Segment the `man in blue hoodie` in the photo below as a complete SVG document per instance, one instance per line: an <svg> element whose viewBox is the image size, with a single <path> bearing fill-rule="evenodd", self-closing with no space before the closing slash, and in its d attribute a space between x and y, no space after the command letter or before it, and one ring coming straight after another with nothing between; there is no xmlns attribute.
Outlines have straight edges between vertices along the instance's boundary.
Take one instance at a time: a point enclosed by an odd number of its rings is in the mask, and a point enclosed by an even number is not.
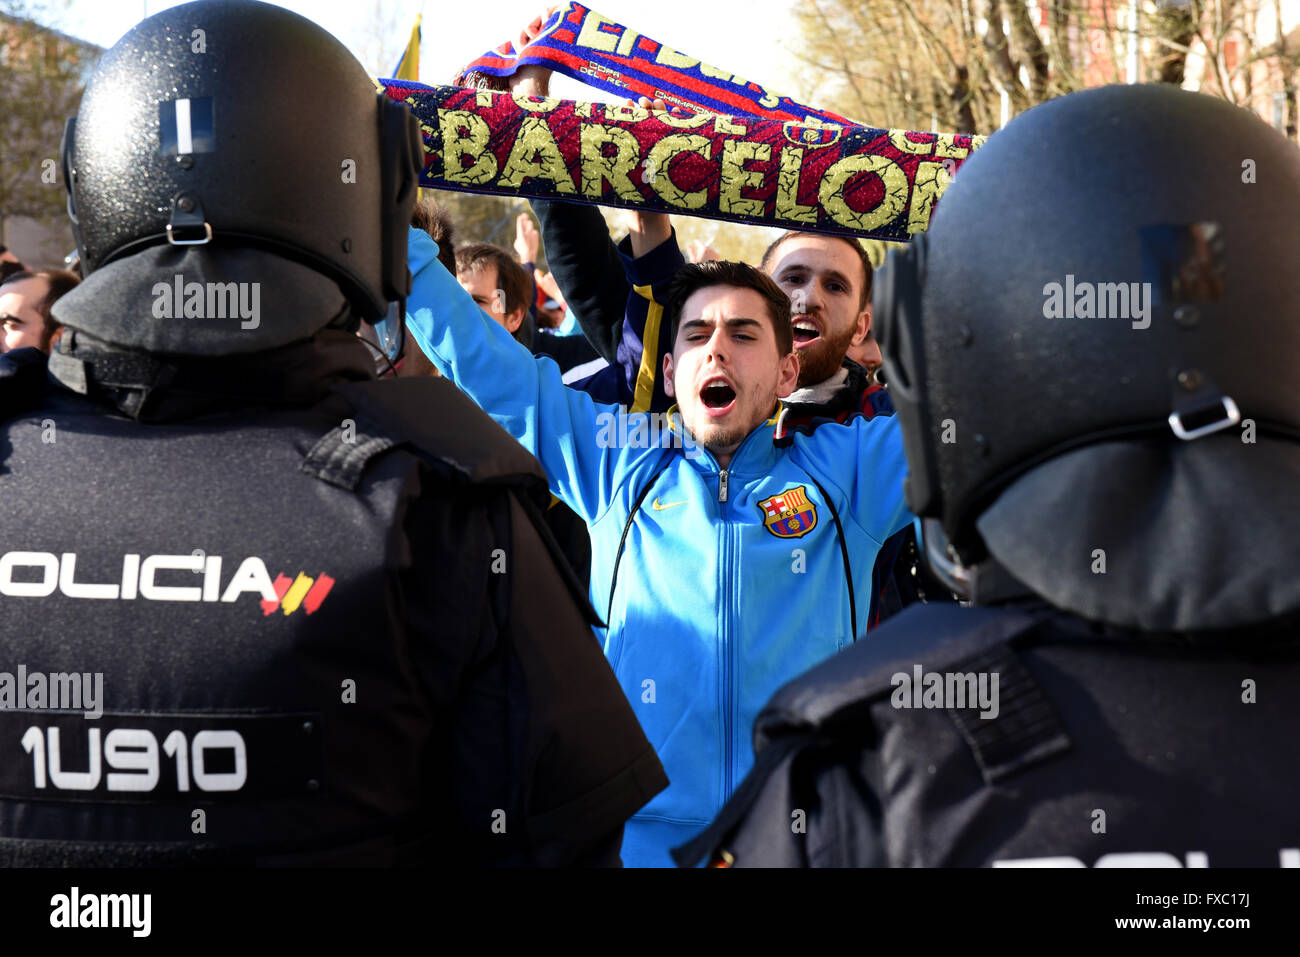
<svg viewBox="0 0 1300 957"><path fill-rule="evenodd" d="M629 866L670 866L669 848L685 842L715 814L753 763L749 730L763 701L794 675L852 643L865 630L871 590L870 576L852 577L851 567L870 568L882 542L912 520L903 502L904 455L894 418L861 419L774 441L779 400L794 389L798 375L788 298L770 278L743 264L711 262L683 267L671 289L665 319L673 324L673 350L663 361L665 387L678 404L668 415L628 414L564 386L552 360L533 357L476 306L436 260L436 247L426 234L412 231L408 250L414 285L407 307L411 334L437 367L542 461L554 492L588 523L593 547L591 594L608 625L602 636L606 655L673 783L626 826L623 856Z"/></svg>

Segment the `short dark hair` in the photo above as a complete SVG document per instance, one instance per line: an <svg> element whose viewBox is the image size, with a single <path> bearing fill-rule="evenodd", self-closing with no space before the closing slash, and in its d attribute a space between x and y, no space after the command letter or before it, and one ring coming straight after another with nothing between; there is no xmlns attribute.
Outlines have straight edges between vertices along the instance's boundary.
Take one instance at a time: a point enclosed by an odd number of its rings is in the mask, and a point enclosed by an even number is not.
<svg viewBox="0 0 1300 957"><path fill-rule="evenodd" d="M450 273L456 274L456 261L454 237L454 225L448 210L431 197L418 200L413 209L410 225L429 234L439 248L438 258Z"/></svg>
<svg viewBox="0 0 1300 957"><path fill-rule="evenodd" d="M476 272L488 265L495 265L498 288L504 292L506 314L522 309L525 315L524 320L514 334L515 339L531 349L531 343L527 341L529 328L528 313L533 286L531 278L519 263L502 247L486 243L471 243L459 247L456 252L456 271L470 273Z"/></svg>
<svg viewBox="0 0 1300 957"><path fill-rule="evenodd" d="M864 275L864 283L860 298L859 311L865 310L871 299L874 269L869 254L860 242L850 237L836 234L787 231L772 242L764 253L759 266L765 272L769 271L777 249L785 243L795 238L806 237L822 238L842 241L851 247L862 264Z"/></svg>
<svg viewBox="0 0 1300 957"><path fill-rule="evenodd" d="M782 357L794 351L790 300L781 288L766 274L744 263L716 260L687 264L678 270L670 285L666 307L671 325L672 343L676 343L683 308L686 302L694 293L706 288L722 286L753 290L763 298L772 324L779 353Z"/></svg>
<svg viewBox="0 0 1300 957"><path fill-rule="evenodd" d="M519 263L514 260L510 253L501 247L486 243L469 243L458 248L456 254L456 272L475 272L489 264L496 265L498 287L505 293L505 307L507 314L530 307L531 279Z"/></svg>
<svg viewBox="0 0 1300 957"><path fill-rule="evenodd" d="M52 307L55 302L82 282L77 274L67 270L57 269L46 269L36 271L24 270L12 274L4 279L0 287L22 280L31 279L45 279L49 286L45 294L34 307L43 320L41 348L48 348L51 339L61 324L52 318Z"/></svg>

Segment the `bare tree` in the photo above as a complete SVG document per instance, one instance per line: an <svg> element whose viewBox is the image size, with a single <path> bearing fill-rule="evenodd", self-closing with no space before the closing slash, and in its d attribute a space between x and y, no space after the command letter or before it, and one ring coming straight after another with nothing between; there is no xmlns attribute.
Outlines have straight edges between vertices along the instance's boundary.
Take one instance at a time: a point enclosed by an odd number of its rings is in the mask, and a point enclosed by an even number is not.
<svg viewBox="0 0 1300 957"><path fill-rule="evenodd" d="M1011 116L1050 98L1089 86L1137 80L1182 84L1189 79L1189 57L1194 57L1200 89L1252 108L1273 88L1286 98L1287 135L1295 136L1297 55L1300 38L1260 41L1255 30L1256 13L1267 3L1281 24L1282 0L1087 0L978 0L808 0L797 14L801 35L792 52L820 82L806 97L870 125L990 133L1001 124L1004 96ZM1135 78L1128 67L1136 41L1142 72Z"/></svg>
<svg viewBox="0 0 1300 957"><path fill-rule="evenodd" d="M1279 31L1276 53L1282 75L1284 103L1284 124L1286 137L1294 140L1297 135L1297 94L1295 76L1297 69L1300 65L1300 57L1282 29L1283 22L1281 0L1273 0L1273 7Z"/></svg>
<svg viewBox="0 0 1300 957"><path fill-rule="evenodd" d="M374 77L390 77L409 39L410 33L419 5L403 0L372 0L370 13L365 20L366 25L362 32L363 41L360 49L362 62Z"/></svg>
<svg viewBox="0 0 1300 957"><path fill-rule="evenodd" d="M20 0L0 2L0 101L5 105L0 114L0 242L5 242L6 221L13 216L26 216L45 223L60 221L66 214L59 149L66 119L75 114L88 73L96 58L95 49L40 25L32 16L49 16L49 7L34 8Z"/></svg>

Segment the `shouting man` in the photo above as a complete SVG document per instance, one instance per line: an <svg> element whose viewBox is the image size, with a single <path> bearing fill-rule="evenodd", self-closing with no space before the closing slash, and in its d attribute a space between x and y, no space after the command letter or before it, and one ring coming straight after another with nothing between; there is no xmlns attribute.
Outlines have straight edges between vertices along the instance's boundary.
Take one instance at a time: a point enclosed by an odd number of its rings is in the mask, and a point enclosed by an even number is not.
<svg viewBox="0 0 1300 957"><path fill-rule="evenodd" d="M800 670L851 644L865 629L871 577L852 575L848 556L867 569L885 540L910 522L901 487L904 462L896 421L882 416L773 443L778 400L794 391L798 377L788 297L764 273L739 263L713 262L683 267L670 291L664 320L671 324L672 350L663 360L664 383L679 406L668 414L628 414L564 386L552 360L532 357L484 314L436 261L436 247L424 233L411 232L409 253L414 279L407 315L413 336L440 369L542 461L555 493L587 522L593 543L591 598L608 625L601 636L611 665L667 771L672 785L627 825L623 855L629 865L670 865L668 850L691 836L718 810L753 762L749 729L763 700Z"/></svg>

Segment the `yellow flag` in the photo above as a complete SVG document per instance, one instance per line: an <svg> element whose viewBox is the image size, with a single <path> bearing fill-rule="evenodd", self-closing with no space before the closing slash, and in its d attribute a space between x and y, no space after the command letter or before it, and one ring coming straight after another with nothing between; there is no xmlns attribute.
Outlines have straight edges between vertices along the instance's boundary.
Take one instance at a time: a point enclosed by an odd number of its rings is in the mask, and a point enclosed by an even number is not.
<svg viewBox="0 0 1300 957"><path fill-rule="evenodd" d="M421 37L421 15L417 15L416 22L413 28L407 45L392 76L395 79L418 81L419 65L419 56Z"/></svg>

